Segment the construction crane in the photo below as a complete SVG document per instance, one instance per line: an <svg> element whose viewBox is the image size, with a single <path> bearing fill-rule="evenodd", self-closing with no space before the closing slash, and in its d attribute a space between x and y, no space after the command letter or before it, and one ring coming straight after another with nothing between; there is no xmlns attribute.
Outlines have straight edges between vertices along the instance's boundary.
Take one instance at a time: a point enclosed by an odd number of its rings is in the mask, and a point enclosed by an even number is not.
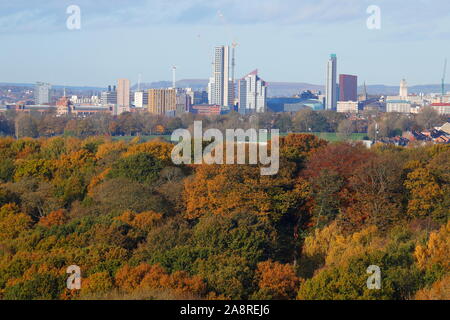
<svg viewBox="0 0 450 320"><path fill-rule="evenodd" d="M141 89L141 85L142 75L140 74L138 74L138 79L137 90L139 93Z"/></svg>
<svg viewBox="0 0 450 320"><path fill-rule="evenodd" d="M235 41L233 41L232 46L232 77L233 93L233 97L235 93L235 89L234 87L235 85L235 68L236 64L235 57L235 50L238 45L239 44Z"/></svg>
<svg viewBox="0 0 450 320"><path fill-rule="evenodd" d="M229 23L226 19L224 15L221 11L218 11L218 15L221 20L223 24L226 28L229 38L232 39L232 49L231 76L232 86L233 98L235 95L235 89L236 91L235 84L235 73L236 61L235 54L238 44L235 39L234 34L231 27Z"/></svg>
<svg viewBox="0 0 450 320"><path fill-rule="evenodd" d="M445 92L445 81L446 75L447 63L447 59L445 59L444 65L444 69L442 79L442 100L444 100Z"/></svg>

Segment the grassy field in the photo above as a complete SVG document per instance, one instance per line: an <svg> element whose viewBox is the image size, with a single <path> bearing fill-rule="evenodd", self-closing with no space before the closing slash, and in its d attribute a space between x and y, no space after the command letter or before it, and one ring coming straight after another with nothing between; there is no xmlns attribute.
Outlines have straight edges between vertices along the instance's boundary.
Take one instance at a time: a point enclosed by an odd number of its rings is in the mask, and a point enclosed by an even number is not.
<svg viewBox="0 0 450 320"><path fill-rule="evenodd" d="M312 133L322 139L332 142L347 140L345 138L340 135L336 133L331 133L326 132L322 133ZM353 141L363 140L368 135L365 133L353 133L349 138L349 140L355 140Z"/></svg>
<svg viewBox="0 0 450 320"><path fill-rule="evenodd" d="M343 137L336 133L323 132L311 133L322 139L332 142L341 141L345 140ZM141 141L145 142L153 140L158 138L163 140L170 141L171 135L150 135L148 136L140 136ZM354 133L348 138L354 141L363 140L368 135L364 133ZM117 141L122 140L129 141L136 137L134 136L117 136L112 139ZM286 136L288 133L282 133L281 136Z"/></svg>
<svg viewBox="0 0 450 320"><path fill-rule="evenodd" d="M170 141L171 135L150 135L146 136L139 136L140 140L143 142L152 141L150 140L159 139L157 138L162 139L168 141ZM125 141L129 141L137 137L135 136L116 136L112 138L115 141L121 141L121 140Z"/></svg>

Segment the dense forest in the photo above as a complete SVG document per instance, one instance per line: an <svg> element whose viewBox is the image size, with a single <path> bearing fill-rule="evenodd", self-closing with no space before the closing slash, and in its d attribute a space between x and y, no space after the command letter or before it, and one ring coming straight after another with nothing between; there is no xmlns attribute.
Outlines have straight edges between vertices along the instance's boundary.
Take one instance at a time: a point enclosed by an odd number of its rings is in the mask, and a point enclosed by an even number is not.
<svg viewBox="0 0 450 320"><path fill-rule="evenodd" d="M32 139L0 138L0 299L360 299L449 299L450 273L449 211L450 205L450 145L437 145L403 148L383 145L368 149L357 143L329 143L312 135L292 134L280 139L280 172L274 176L261 176L257 165L223 165L173 166L170 157L173 144L157 140L142 142L137 138L129 142L112 140L103 136L85 138L59 137ZM78 264L82 272L82 290L66 289L66 268ZM381 290L368 290L366 283L370 264L381 268Z"/></svg>

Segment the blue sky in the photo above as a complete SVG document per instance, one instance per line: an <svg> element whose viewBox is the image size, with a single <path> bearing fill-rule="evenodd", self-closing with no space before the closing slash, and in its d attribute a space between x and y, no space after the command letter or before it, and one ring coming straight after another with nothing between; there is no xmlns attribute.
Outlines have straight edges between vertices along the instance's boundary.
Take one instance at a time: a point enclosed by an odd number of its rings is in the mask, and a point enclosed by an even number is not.
<svg viewBox="0 0 450 320"><path fill-rule="evenodd" d="M23 82L46 81L55 84L105 86L124 76L135 83L140 73L144 82L171 79L171 65L178 66L177 79L210 77L213 46L237 41L237 76L243 75L256 68L266 81L308 82L318 84L324 84L326 62L330 53L338 54L338 73L358 74L360 82L365 81L369 84L397 85L401 78L406 78L410 84L436 84L440 82L445 55L450 59L450 1L446 0L130 0L48 0L44 1L26 0L0 0L0 82ZM78 5L81 10L81 30L68 30L66 26L68 5ZM365 11L369 5L378 5L381 10L381 30L370 30L365 26L369 14Z"/></svg>

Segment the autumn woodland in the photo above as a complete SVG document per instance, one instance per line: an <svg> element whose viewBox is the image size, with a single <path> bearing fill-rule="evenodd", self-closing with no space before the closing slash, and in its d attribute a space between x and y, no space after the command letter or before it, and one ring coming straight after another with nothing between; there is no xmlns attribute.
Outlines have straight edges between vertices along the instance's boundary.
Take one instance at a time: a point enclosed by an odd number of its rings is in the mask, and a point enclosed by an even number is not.
<svg viewBox="0 0 450 320"><path fill-rule="evenodd" d="M357 142L327 142L313 135L291 134L280 139L280 170L276 176L261 176L258 165L173 165L170 156L173 144L160 140L144 142L136 138L130 141L116 141L108 137L0 138L0 298L5 300L26 299L59 299L68 300L101 299L295 300L386 299L399 300L450 299L450 221L450 145L424 145L405 148L386 145L375 146L369 149ZM81 291L66 288L66 268L71 265L79 266L82 273ZM382 289L370 291L366 284L370 264L381 268Z"/></svg>

